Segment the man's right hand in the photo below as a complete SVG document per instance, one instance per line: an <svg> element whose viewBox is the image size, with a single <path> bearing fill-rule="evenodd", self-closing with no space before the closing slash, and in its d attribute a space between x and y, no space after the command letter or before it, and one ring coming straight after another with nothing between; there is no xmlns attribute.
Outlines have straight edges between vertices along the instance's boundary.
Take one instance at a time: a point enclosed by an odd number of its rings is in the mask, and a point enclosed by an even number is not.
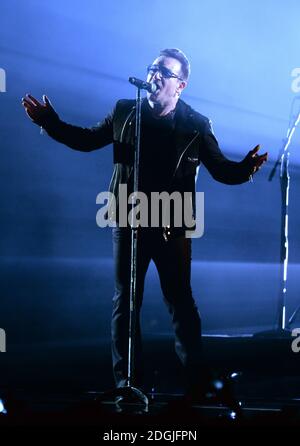
<svg viewBox="0 0 300 446"><path fill-rule="evenodd" d="M27 94L22 100L22 104L24 107L29 118L37 125L42 126L48 121L52 119L59 119L59 118L46 95L43 95L43 103L41 103L31 95Z"/></svg>

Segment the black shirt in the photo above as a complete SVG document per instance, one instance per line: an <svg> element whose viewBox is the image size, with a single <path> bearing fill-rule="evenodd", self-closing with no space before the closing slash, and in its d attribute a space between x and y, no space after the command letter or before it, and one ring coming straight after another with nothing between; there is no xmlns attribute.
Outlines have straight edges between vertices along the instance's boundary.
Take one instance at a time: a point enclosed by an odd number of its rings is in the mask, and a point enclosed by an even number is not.
<svg viewBox="0 0 300 446"><path fill-rule="evenodd" d="M148 101L144 101L142 107L141 130L140 161L140 173L139 190L146 193L147 195L151 192L156 192L169 191L170 185L175 168L176 157L174 155L175 146L174 141L175 117L175 111L163 117L154 117L153 113Z"/></svg>

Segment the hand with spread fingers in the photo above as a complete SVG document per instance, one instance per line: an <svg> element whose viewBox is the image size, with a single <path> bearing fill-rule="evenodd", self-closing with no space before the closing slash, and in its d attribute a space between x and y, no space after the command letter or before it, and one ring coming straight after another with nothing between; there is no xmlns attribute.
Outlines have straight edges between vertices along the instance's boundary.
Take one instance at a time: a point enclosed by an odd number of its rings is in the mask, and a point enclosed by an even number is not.
<svg viewBox="0 0 300 446"><path fill-rule="evenodd" d="M250 150L246 156L243 161L244 162L250 167L250 175L256 173L267 160L268 158L268 152L264 153L265 154L259 155L256 153L260 150L260 145L257 145L254 149Z"/></svg>
<svg viewBox="0 0 300 446"><path fill-rule="evenodd" d="M24 107L28 116L34 123L38 125L42 125L48 120L52 118L58 118L58 116L51 104L47 96L43 94L43 103L40 102L35 98L29 94L22 98L22 104Z"/></svg>

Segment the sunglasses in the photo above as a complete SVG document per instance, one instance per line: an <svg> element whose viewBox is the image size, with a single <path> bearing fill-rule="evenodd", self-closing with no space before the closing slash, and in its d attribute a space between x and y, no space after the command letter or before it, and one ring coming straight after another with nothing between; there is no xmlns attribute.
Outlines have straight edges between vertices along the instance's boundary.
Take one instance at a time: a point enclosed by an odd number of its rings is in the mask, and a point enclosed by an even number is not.
<svg viewBox="0 0 300 446"><path fill-rule="evenodd" d="M171 78L175 78L179 80L183 81L183 79L164 66L162 65L149 65L147 68L147 73L151 75L152 76L159 72L163 78L169 79Z"/></svg>

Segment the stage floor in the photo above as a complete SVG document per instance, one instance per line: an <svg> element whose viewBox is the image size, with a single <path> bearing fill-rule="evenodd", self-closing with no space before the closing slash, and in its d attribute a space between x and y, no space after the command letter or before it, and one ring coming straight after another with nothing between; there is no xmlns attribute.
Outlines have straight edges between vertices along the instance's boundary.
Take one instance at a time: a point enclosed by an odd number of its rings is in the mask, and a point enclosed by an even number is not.
<svg viewBox="0 0 300 446"><path fill-rule="evenodd" d="M113 388L111 369L109 339L56 345L44 344L30 346L26 352L15 350L1 356L1 376L0 395L7 410L7 414L1 414L0 422L2 426L47 426L83 428L90 427L104 431L109 427L117 429L121 426L133 427L137 426L141 429L150 429L159 426L182 429L196 425L204 428L237 426L247 428L252 426L281 428L285 426L300 426L300 379L299 354L291 351L291 339L274 339L250 337L238 337L204 336L204 349L206 356L214 370L223 375L233 372L240 372L241 376L234 387L236 399L241 402L242 417L231 417L231 408L219 401L209 401L205 403L187 403L183 398L183 377L181 367L175 354L172 336L144 337L145 391L151 400L147 411L141 405L128 404L120 408L112 401L102 402L94 400L106 390Z"/></svg>

